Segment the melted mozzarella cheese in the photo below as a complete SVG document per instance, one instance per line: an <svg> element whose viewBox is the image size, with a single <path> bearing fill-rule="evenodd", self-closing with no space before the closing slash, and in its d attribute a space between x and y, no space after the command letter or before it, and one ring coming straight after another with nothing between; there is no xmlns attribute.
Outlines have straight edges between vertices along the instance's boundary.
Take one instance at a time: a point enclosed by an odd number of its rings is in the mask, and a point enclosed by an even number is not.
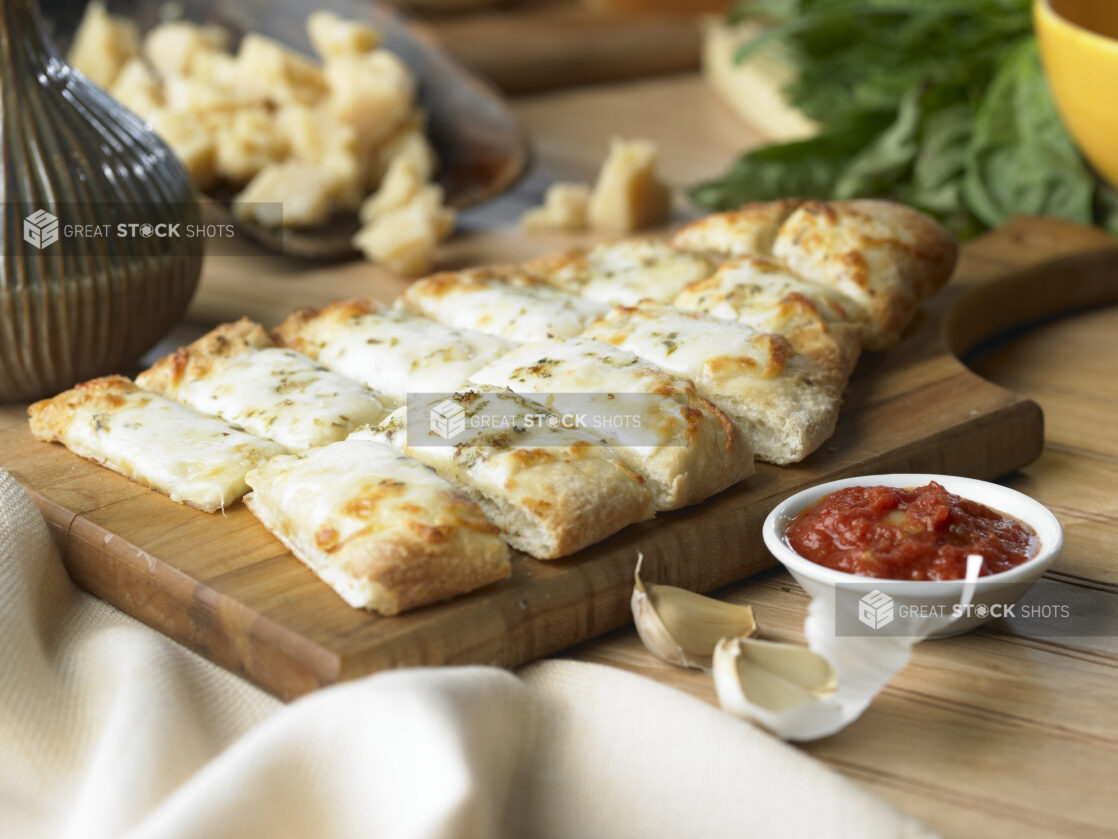
<svg viewBox="0 0 1118 839"><path fill-rule="evenodd" d="M470 375L508 350L513 345L497 337L472 330L450 328L423 318L395 311L357 315L341 323L333 322L324 327L329 331L317 337L317 360L338 373L362 382L371 388L385 405L394 407L404 402L408 393L432 393L453 391L468 380Z"/></svg>
<svg viewBox="0 0 1118 839"><path fill-rule="evenodd" d="M408 433L408 421L429 418L447 399L440 394L410 401L408 405L397 409L375 429L362 429L353 433L349 439L375 439L393 446L426 463L454 463L474 474L490 476L495 487L512 487L519 472L538 466L538 461L520 454L526 450L541 449L548 454L541 459L562 459L569 456L583 457L587 446L604 449L606 441L596 433L562 424L560 416L539 402L502 389L473 388L469 391L452 395L449 400L462 407L463 431L450 435L448 444L441 444L443 437L434 429Z"/></svg>
<svg viewBox="0 0 1118 839"><path fill-rule="evenodd" d="M284 450L280 445L248 434L219 419L202 415L188 407L161 396L135 390L119 394L112 410L99 410L97 405L77 408L63 441L72 450L167 494L175 501L190 504L209 512L231 505L247 491L245 473Z"/></svg>
<svg viewBox="0 0 1118 839"><path fill-rule="evenodd" d="M533 343L517 348L474 374L470 379L474 384L507 388L520 393L548 395L546 399L536 400L560 412L594 412L602 416L632 412L640 415L642 434L627 433L630 438L639 436L642 443L653 430L658 434L657 445L678 445L687 425L682 413L688 400L672 398L683 393L682 382L678 387L672 377L641 360L637 355L601 342L580 338ZM623 426L608 424L600 427L597 432L614 444L628 435ZM664 398L646 398L658 394ZM570 394L583 395L571 399Z"/></svg>
<svg viewBox="0 0 1118 839"><path fill-rule="evenodd" d="M692 385L648 363L632 353L598 341L576 338L559 341L541 342L520 347L474 374L473 382L490 386L503 386L525 394L561 414L588 417L588 426L610 442L616 455L645 479L659 509L674 509L694 503L752 473L752 450L742 442L737 442L725 416L697 396Z"/></svg>
<svg viewBox="0 0 1118 839"><path fill-rule="evenodd" d="M706 378L711 370L731 365L742 373L766 376L779 372L782 360L773 356L771 342L765 339L770 337L742 323L719 319L655 304L645 304L635 309L617 309L608 317L597 321L588 328L584 336L621 347L675 374L698 381Z"/></svg>
<svg viewBox="0 0 1118 839"><path fill-rule="evenodd" d="M214 365L201 377L186 382L177 389L175 398L203 412L215 414L259 436L274 440L295 451L343 439L354 428L379 421L388 412L368 389L352 379L335 373L294 351L276 347L250 350Z"/></svg>
<svg viewBox="0 0 1118 839"><path fill-rule="evenodd" d="M316 535L318 550L327 550L343 543L360 532L371 529L386 538L397 532L409 533L413 522L421 519L429 525L455 522L448 504L455 494L452 488L430 468L386 445L358 437L345 440L299 454L275 458L249 474L248 481L254 492L254 502L281 513L294 530Z"/></svg>
<svg viewBox="0 0 1118 839"><path fill-rule="evenodd" d="M499 336L517 343L521 343L555 337L572 337L579 334L591 320L605 313L606 307L596 302L571 295L542 284L518 284L479 273L464 275L460 281L454 282L444 276L414 284L403 296L407 306L418 313L451 327L471 329Z"/></svg>
<svg viewBox="0 0 1118 839"><path fill-rule="evenodd" d="M644 298L667 303L688 284L709 275L714 267L704 256L678 250L665 243L647 240L631 240L599 245L590 250L583 259L575 260L562 267L548 279L559 287L593 300L609 304L633 305Z"/></svg>
<svg viewBox="0 0 1118 839"><path fill-rule="evenodd" d="M721 319L739 320L761 331L783 332L808 322L847 323L860 316L860 310L849 298L824 286L804 280L779 263L760 257L745 257L724 264L710 277L688 286L671 302L678 308L704 312ZM804 305L791 305L799 299Z"/></svg>
<svg viewBox="0 0 1118 839"><path fill-rule="evenodd" d="M507 575L507 550L478 506L457 492L431 469L380 442L354 436L298 455L277 457L247 475L253 491L247 500L254 514L286 545L352 606L376 609L391 614L401 609L400 597L426 575L430 578L419 599L403 603L404 608L464 591ZM447 544L453 541L468 557L451 551L451 565L445 565Z"/></svg>

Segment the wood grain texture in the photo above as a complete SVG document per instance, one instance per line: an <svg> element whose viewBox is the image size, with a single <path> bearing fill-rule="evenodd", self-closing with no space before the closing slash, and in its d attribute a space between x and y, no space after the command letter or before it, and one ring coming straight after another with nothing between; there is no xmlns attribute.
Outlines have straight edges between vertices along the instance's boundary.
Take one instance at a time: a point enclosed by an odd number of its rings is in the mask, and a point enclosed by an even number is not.
<svg viewBox="0 0 1118 839"><path fill-rule="evenodd" d="M1053 639L1015 635L993 623L967 635L919 645L909 666L894 678L861 719L837 735L802 748L947 836L1114 837L1118 813L1111 782L1118 774L1118 711L1112 702L1118 667L1118 639L1109 636ZM986 378L1035 400L1044 409L1045 447L1039 459L1004 479L1006 484L1045 503L1062 521L1066 539L1063 553L1045 577L1100 616L1118 614L1118 422L1118 256L1115 241L1099 233L1017 221L999 235L974 242L966 250L967 276L992 280L955 309L953 344L972 344L981 322L1000 323L1036 316L1041 298L1051 307L1055 289L1090 306L1017 330L967 357L969 365ZM719 592L721 599L753 605L764 637L800 642L808 598L786 572L773 570ZM630 627L582 645L569 654L575 658L620 667L671 685L717 705L710 676L673 667L650 656ZM989 298L1007 268L1023 280L1030 293ZM1037 247L1055 256L1040 272L1028 266ZM1088 258L1071 256L1077 249L1095 252Z"/></svg>
<svg viewBox="0 0 1118 839"><path fill-rule="evenodd" d="M548 564L517 556L511 579L469 595L389 619L351 609L275 541L241 504L220 515L200 514L58 448L33 441L19 409L5 409L2 464L32 491L60 536L68 570L79 584L203 654L288 699L320 686L385 668L419 664L482 663L512 666L559 650L627 623L632 568L638 551L645 553L648 573L665 582L704 592L739 580L773 564L760 539L760 522L776 502L804 486L846 475L922 470L992 478L1028 463L1041 451L1041 414L1035 404L975 377L946 351L941 324L974 330L964 316L969 298L997 284L1014 300L1014 284L991 268L988 240L975 261L965 257L956 282L924 311L904 343L887 354L866 356L851 382L836 435L817 454L793 468L761 467L756 477L696 507L632 527L568 560ZM1013 273L1026 278L1057 250L1040 238L1029 248L1014 246ZM1118 256L1108 251L1068 261L1070 288L1080 261L1088 278L1098 260ZM1053 222L1026 221L994 238L1014 243L1022 231L1048 231ZM1090 234L1068 224L1052 241L1085 243Z"/></svg>
<svg viewBox="0 0 1118 839"><path fill-rule="evenodd" d="M698 68L701 49L700 15L660 14L633 15L592 8L575 0L537 0L498 10L482 10L468 15L430 16L424 23L443 46L465 65L483 75L507 93L522 93L684 72Z"/></svg>

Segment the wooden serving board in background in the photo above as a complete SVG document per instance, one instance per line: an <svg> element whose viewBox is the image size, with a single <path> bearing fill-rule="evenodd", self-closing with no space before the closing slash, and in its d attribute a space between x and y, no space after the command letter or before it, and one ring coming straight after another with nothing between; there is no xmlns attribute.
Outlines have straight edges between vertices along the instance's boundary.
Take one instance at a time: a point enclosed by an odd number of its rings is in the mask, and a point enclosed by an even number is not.
<svg viewBox="0 0 1118 839"><path fill-rule="evenodd" d="M679 73L698 69L702 45L700 15L670 14L622 14L592 8L578 0L527 0L518 4L454 15L431 15L419 19L451 54L471 69L484 75L505 93L521 93Z"/></svg>
<svg viewBox="0 0 1118 839"><path fill-rule="evenodd" d="M904 342L889 353L864 357L850 385L836 434L819 452L795 467L760 466L754 478L694 508L658 516L568 559L546 563L516 556L511 580L391 619L352 609L281 546L240 503L214 516L195 511L30 435L21 405L0 410L0 462L30 491L52 528L74 581L209 658L285 698L377 670L405 665L481 663L511 666L548 654L626 623L636 552L645 553L649 578L707 592L772 565L760 537L761 521L778 500L808 485L846 475L894 471L942 472L988 478L1004 474L1035 459L1042 445L1042 417L1038 406L971 374L952 354L981 339L988 331L1066 307L1112 297L1118 254L1108 236L1060 222L1027 220L968 246L953 284L922 310ZM338 288L324 288L316 295L329 296Z"/></svg>

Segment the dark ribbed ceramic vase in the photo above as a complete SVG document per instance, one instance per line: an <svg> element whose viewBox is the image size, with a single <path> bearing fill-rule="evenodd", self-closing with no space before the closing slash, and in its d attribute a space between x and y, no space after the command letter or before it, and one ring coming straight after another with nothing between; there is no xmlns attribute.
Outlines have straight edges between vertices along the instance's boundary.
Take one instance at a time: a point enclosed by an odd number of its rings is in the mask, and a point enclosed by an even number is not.
<svg viewBox="0 0 1118 839"><path fill-rule="evenodd" d="M182 315L198 282L202 256L202 240L187 235L188 226L200 224L200 207L187 174L167 146L136 117L63 62L47 38L35 0L0 0L0 231L0 402L25 400L57 392L83 380L111 372L122 372L167 332ZM109 235L76 236L76 232L106 231ZM131 235L121 235L120 225L130 225Z"/></svg>

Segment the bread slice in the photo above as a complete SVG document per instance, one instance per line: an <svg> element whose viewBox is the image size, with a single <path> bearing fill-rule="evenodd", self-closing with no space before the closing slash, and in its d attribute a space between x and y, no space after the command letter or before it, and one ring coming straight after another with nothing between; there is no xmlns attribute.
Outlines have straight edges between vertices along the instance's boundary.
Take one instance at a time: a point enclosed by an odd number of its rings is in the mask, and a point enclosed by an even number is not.
<svg viewBox="0 0 1118 839"><path fill-rule="evenodd" d="M831 288L804 280L780 263L767 257L744 256L723 263L712 275L689 285L675 297L671 304L677 308L705 313L721 319L737 320L759 331L779 333L787 338L794 351L812 359L844 381L852 372L861 350L862 310L853 301Z"/></svg>
<svg viewBox="0 0 1118 839"><path fill-rule="evenodd" d="M562 414L589 415L588 425L611 444L614 452L633 470L643 476L654 495L657 509L671 510L699 502L753 474L753 455L747 441L739 435L724 413L698 394L691 382L672 375L626 351L585 337L528 344L516 349L475 373L471 380L475 384L504 387L527 395Z"/></svg>
<svg viewBox="0 0 1118 839"><path fill-rule="evenodd" d="M279 442L289 450L297 451L343 439L356 427L380 421L389 412L363 384L335 373L296 351L277 347L261 326L244 317L237 322L220 325L196 341L163 358L137 377L137 383L144 389L170 397L201 412L221 417L253 434Z"/></svg>
<svg viewBox="0 0 1118 839"><path fill-rule="evenodd" d="M274 337L283 345L315 359L322 365L368 386L385 406L394 408L404 403L408 393L431 393L452 391L467 381L471 374L509 350L514 344L501 338L472 330L451 328L404 312L384 309L381 305L365 298L332 303L321 309L305 308L295 311L274 331Z"/></svg>
<svg viewBox="0 0 1118 839"><path fill-rule="evenodd" d="M288 548L351 605L389 615L469 591L510 575L508 548L499 537L497 528L472 501L460 494L428 468L388 447L372 441L348 439L299 454L276 457L248 473L247 480L253 490L244 500L255 516Z"/></svg>
<svg viewBox="0 0 1118 839"><path fill-rule="evenodd" d="M372 439L388 444L430 466L473 499L500 528L510 545L542 560L566 556L599 541L634 522L650 518L654 514L653 497L641 478L622 462L601 439L581 429L563 428L556 415L542 406L510 392L473 390L400 408L376 428L354 432L350 439ZM462 430L435 431L432 418L438 413L462 419ZM485 416L492 418L484 428L476 418Z"/></svg>
<svg viewBox="0 0 1118 839"><path fill-rule="evenodd" d="M782 335L759 332L742 323L647 302L635 307L618 307L586 329L584 336L623 348L675 374L693 380L698 390L726 413L750 443L757 458L781 465L800 461L832 434L841 399L841 381L810 358L796 353Z"/></svg>
<svg viewBox="0 0 1118 839"><path fill-rule="evenodd" d="M666 243L650 239L629 239L616 242L600 244L590 249L555 254L524 263L524 270L565 291L606 304L633 305L644 298L660 302L669 302L688 284L708 276L714 269L714 263L703 255L677 249Z"/></svg>
<svg viewBox="0 0 1118 839"><path fill-rule="evenodd" d="M673 236L671 243L675 248L709 254L724 258L734 258L750 255L771 256L778 231L787 218L803 203L802 199L792 198L769 202L756 202L747 204L736 210L712 214L684 226Z"/></svg>
<svg viewBox="0 0 1118 839"><path fill-rule="evenodd" d="M595 301L567 294L515 267L499 265L437 274L412 284L396 302L399 307L455 328L475 330L499 336L515 343L522 343L554 337L574 337L592 320L606 312L608 307Z"/></svg>
<svg viewBox="0 0 1118 839"><path fill-rule="evenodd" d="M37 402L28 407L31 431L40 440L62 443L76 454L114 470L177 501L211 513L230 505L246 493L245 473L286 450L279 444L247 434L222 420L202 414L158 394L145 392L123 376L109 376L82 383L52 398Z"/></svg>
<svg viewBox="0 0 1118 839"><path fill-rule="evenodd" d="M784 222L773 244L773 255L801 277L834 288L855 302L864 311L863 347L873 350L882 350L894 344L911 319L919 302L937 291L950 277L959 251L952 235L932 218L905 205L880 200L856 200L833 202L804 201Z"/></svg>

